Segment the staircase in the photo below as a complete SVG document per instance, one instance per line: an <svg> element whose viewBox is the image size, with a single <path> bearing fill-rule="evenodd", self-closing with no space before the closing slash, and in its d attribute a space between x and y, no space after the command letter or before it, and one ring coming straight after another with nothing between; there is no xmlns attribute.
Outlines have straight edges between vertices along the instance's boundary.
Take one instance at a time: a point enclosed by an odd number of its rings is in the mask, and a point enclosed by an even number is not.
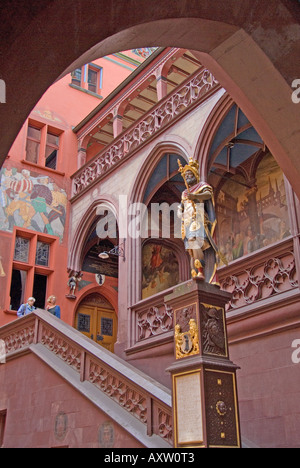
<svg viewBox="0 0 300 468"><path fill-rule="evenodd" d="M45 311L38 309L32 313L0 328L0 339L5 342L6 361L16 358L26 353L33 353L99 409L105 413L112 420L121 426L146 448L170 448L172 444L172 430L171 391L110 352L92 341L70 326Z"/></svg>

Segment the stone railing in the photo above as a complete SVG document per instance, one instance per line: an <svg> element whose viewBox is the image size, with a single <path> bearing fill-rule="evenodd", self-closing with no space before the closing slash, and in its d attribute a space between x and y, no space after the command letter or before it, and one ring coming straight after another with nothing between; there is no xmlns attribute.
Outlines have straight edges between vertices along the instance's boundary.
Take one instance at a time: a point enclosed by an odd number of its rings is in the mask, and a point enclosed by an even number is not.
<svg viewBox="0 0 300 468"><path fill-rule="evenodd" d="M73 175L73 190L72 195L76 196L84 190L88 188L104 174L123 159L151 137L155 135L178 116L202 99L208 97L210 93L218 89L219 85L211 73L206 68L196 72L177 88L132 125L128 130L124 132L90 162L84 166Z"/></svg>
<svg viewBox="0 0 300 468"><path fill-rule="evenodd" d="M155 298L151 297L143 300L136 304L131 310L132 316L132 320L135 325L135 333L133 337L132 344L140 342L146 339L164 334L173 330L174 326L173 319L173 309L164 303L164 298L169 289L155 296Z"/></svg>
<svg viewBox="0 0 300 468"><path fill-rule="evenodd" d="M219 279L222 289L232 294L232 298L226 307L228 311L251 305L261 300L270 298L281 293L298 288L298 280L293 249L293 240L289 239L276 245L271 246L265 249L246 257L242 258L219 270Z"/></svg>
<svg viewBox="0 0 300 468"><path fill-rule="evenodd" d="M81 382L87 381L95 385L98 389L140 421L146 426L148 436L157 435L170 444L172 444L172 422L171 395L168 390L105 349L96 344L68 325L44 311L38 310L1 328L0 329L0 340L5 343L5 361L24 353L29 352L37 345L44 347L77 372Z"/></svg>
<svg viewBox="0 0 300 468"><path fill-rule="evenodd" d="M293 301L299 294L299 286L293 250L293 239L289 238L231 263L228 267L223 267L218 270L218 278L222 289L233 295L226 307L228 314L252 311L257 307L267 308L271 305L281 301ZM173 292L171 288L154 296L140 301L131 307L132 334L130 338L131 347L126 351L129 353L142 350L151 344L155 345L172 342L174 325L173 316L173 311L164 301L165 296Z"/></svg>

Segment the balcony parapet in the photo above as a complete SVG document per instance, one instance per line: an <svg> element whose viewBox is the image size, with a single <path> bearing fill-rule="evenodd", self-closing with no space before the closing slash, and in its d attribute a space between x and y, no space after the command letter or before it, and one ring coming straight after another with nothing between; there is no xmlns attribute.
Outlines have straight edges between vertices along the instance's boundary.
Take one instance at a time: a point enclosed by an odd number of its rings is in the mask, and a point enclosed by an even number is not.
<svg viewBox="0 0 300 468"><path fill-rule="evenodd" d="M231 298L226 307L229 339L230 343L235 341L237 333L241 337L257 336L292 327L299 323L299 317L298 306L300 294L292 236L274 245L266 247L244 257L232 262L226 267L219 268L218 277L222 290L231 293ZM172 292L173 288L169 289L139 302L131 306L131 328L130 347L125 351L128 355L169 343L172 353L174 327L173 310L165 303L165 297Z"/></svg>
<svg viewBox="0 0 300 468"><path fill-rule="evenodd" d="M72 196L73 199L81 194L90 188L104 176L113 169L123 162L136 151L140 149L143 144L148 143L150 139L155 137L169 125L173 123L186 112L191 110L197 105L208 98L218 90L220 89L220 85L213 76L207 69L202 68L198 70L167 96L125 131L108 146L72 176L73 181Z"/></svg>

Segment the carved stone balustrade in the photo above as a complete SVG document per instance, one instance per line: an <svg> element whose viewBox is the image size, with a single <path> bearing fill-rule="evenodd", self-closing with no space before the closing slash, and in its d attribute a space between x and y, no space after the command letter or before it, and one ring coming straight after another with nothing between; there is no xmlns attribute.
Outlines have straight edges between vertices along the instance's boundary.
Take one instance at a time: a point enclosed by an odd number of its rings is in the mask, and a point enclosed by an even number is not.
<svg viewBox="0 0 300 468"><path fill-rule="evenodd" d="M173 309L164 303L164 298L167 292L171 292L173 288L170 289L155 295L155 297L150 297L141 301L131 308L131 315L133 327L132 328L133 331L131 339L131 346L132 346L138 343L142 343L150 339L155 338L159 340L164 338L167 333L171 337L174 326L173 317Z"/></svg>
<svg viewBox="0 0 300 468"><path fill-rule="evenodd" d="M92 384L118 405L144 424L148 436L156 435L163 439L167 444L172 444L172 422L171 395L168 389L150 379L144 374L105 349L94 343L79 332L47 312L41 310L37 310L28 315L0 328L0 340L4 341L5 355L5 362L29 352L33 352L38 355L41 347L54 355L78 374L78 380L82 382L86 381Z"/></svg>
<svg viewBox="0 0 300 468"><path fill-rule="evenodd" d="M237 334L242 335L253 326L262 333L270 328L275 327L289 326L298 320L298 306L300 294L298 278L296 268L293 239L289 238L276 244L265 248L237 260L218 270L218 278L222 289L231 294L231 298L226 306L229 338L230 343ZM173 310L165 302L166 296L172 292L173 287L149 298L140 301L131 308L131 328L130 347L125 351L129 354L146 349L150 346L172 343L174 325ZM189 318L193 318L193 310L185 312ZM250 318L246 326L245 318ZM274 311L280 309L280 314Z"/></svg>
<svg viewBox="0 0 300 468"><path fill-rule="evenodd" d="M89 162L74 174L73 179L73 197L74 197L90 187L117 164L126 158L143 144L151 138L157 135L159 131L164 130L169 123L173 123L176 118L184 112L191 109L215 92L221 88L219 84L208 70L203 68L194 73L171 93L131 126Z"/></svg>
<svg viewBox="0 0 300 468"><path fill-rule="evenodd" d="M293 240L289 239L278 244L257 252L250 257L245 257L233 263L219 271L219 278L222 288L233 295L227 306L227 311L236 309L256 303L261 300L271 298L276 295L294 289L298 288L298 279L296 271L295 257L293 251Z"/></svg>

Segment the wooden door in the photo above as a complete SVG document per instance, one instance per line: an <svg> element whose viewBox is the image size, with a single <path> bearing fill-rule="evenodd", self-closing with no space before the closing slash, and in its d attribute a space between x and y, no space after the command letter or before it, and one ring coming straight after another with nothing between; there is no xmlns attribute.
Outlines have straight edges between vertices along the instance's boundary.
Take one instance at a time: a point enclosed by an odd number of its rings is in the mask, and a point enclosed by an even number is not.
<svg viewBox="0 0 300 468"><path fill-rule="evenodd" d="M117 317L115 311L112 309L107 309L94 304L89 304L83 303L79 308L76 317L75 325L77 329L86 336L107 349L112 352L114 352L114 343L116 342L117 334Z"/></svg>

